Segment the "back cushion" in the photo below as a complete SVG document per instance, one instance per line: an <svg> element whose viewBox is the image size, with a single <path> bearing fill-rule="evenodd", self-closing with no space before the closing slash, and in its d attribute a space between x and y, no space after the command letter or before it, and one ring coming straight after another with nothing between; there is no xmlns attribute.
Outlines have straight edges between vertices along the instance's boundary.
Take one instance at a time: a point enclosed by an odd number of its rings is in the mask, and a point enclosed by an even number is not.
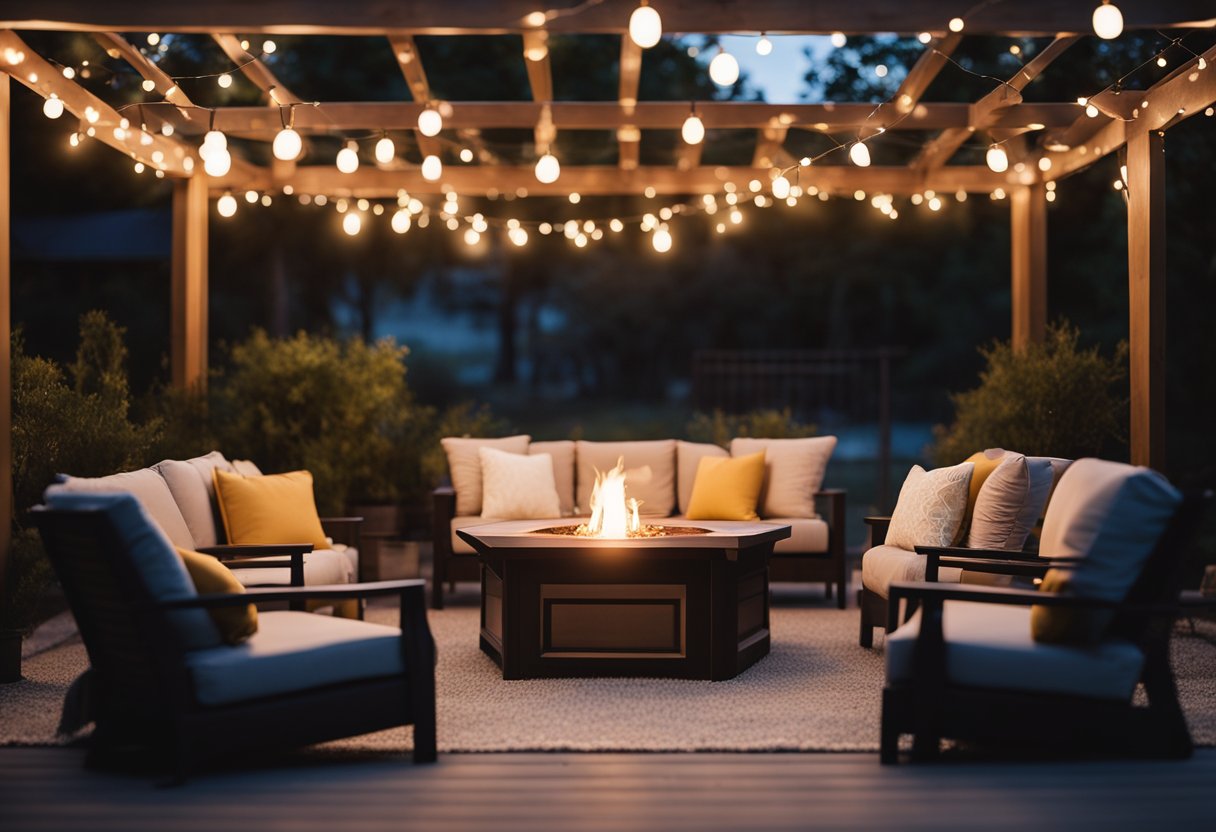
<svg viewBox="0 0 1216 832"><path fill-rule="evenodd" d="M250 460L238 460L231 460L231 464L230 472L235 472L247 477L261 476L264 474L257 465ZM213 478L209 471L206 478L210 481Z"/></svg>
<svg viewBox="0 0 1216 832"><path fill-rule="evenodd" d="M986 478L974 503L970 529L967 538L967 546L974 548L1010 550L1021 550L1032 528L1040 518L1053 482L1052 468L1048 460L1041 458L1029 459L1018 453L1006 452L1002 461Z"/></svg>
<svg viewBox="0 0 1216 832"><path fill-rule="evenodd" d="M695 443L678 440L677 445L677 479L678 505L680 514L687 514L699 464L702 458L724 458L730 456L729 452L716 444L708 443Z"/></svg>
<svg viewBox="0 0 1216 832"><path fill-rule="evenodd" d="M926 471L918 465L912 467L902 486L884 544L911 551L917 546L948 546L954 540L964 515L974 463L966 462L959 465Z"/></svg>
<svg viewBox="0 0 1216 832"><path fill-rule="evenodd" d="M762 518L772 517L809 518L816 517L814 495L821 488L828 463L838 440L834 436L790 439L774 439L739 437L732 440L730 451L733 457L746 456L762 451L766 452L766 476L760 499L759 513Z"/></svg>
<svg viewBox="0 0 1216 832"><path fill-rule="evenodd" d="M553 461L554 477L559 499L562 516L573 516L576 499L575 490L575 442L570 440L554 441L531 442L528 448L528 454L550 454Z"/></svg>
<svg viewBox="0 0 1216 832"><path fill-rule="evenodd" d="M456 516L480 515L482 508L482 476L479 448L487 447L514 454L527 454L530 438L527 434L501 438L469 438L447 437L440 441L446 453L450 477L456 494Z"/></svg>
<svg viewBox="0 0 1216 832"><path fill-rule="evenodd" d="M153 522L142 503L130 494L72 491L67 484L48 487L44 499L49 508L70 511L104 511L126 555L130 558L138 577L151 598L161 600L178 599L198 595L180 557L157 523ZM222 643L220 634L209 615L203 609L183 609L168 613L167 618L186 649L199 649L218 646Z"/></svg>
<svg viewBox="0 0 1216 832"><path fill-rule="evenodd" d="M216 545L220 539L218 516L214 498L214 486L209 472L205 481L197 467L189 462L176 460L164 460L153 467L164 479L192 535L197 547L208 547Z"/></svg>
<svg viewBox="0 0 1216 832"><path fill-rule="evenodd" d="M596 473L611 470L622 457L626 473L626 496L640 500L639 515L662 517L671 515L676 504L675 491L676 440L662 440L627 442L595 442L579 440L576 444L578 510L582 513L590 512L590 496L596 480Z"/></svg>
<svg viewBox="0 0 1216 832"><path fill-rule="evenodd" d="M146 468L135 471L120 473L98 478L83 478L64 476L60 484L62 491L70 493L128 493L134 496L154 523L158 525L174 546L192 549L198 549L191 532L164 478L153 468Z"/></svg>

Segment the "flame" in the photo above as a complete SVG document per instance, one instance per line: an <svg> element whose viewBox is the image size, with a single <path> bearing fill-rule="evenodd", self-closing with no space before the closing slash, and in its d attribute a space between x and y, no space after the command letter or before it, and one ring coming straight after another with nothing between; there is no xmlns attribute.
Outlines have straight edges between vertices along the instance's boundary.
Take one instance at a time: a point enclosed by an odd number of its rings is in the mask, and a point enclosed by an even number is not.
<svg viewBox="0 0 1216 832"><path fill-rule="evenodd" d="M591 495L591 517L587 524L579 527L578 534L586 536L613 539L623 539L641 532L641 526L638 509L640 504L636 499L626 498L625 489L627 477L622 456L614 468L606 472L597 471L596 482Z"/></svg>

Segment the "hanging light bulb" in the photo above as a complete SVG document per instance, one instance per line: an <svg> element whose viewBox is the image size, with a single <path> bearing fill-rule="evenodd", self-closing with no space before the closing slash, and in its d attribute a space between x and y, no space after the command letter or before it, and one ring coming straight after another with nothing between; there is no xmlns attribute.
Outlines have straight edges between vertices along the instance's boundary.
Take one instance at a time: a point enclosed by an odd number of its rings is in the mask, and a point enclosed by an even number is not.
<svg viewBox="0 0 1216 832"><path fill-rule="evenodd" d="M639 47L645 49L655 46L662 37L662 24L660 15L653 7L649 6L647 0L642 0L641 4L632 12L629 22L629 32L631 40Z"/></svg>
<svg viewBox="0 0 1216 832"><path fill-rule="evenodd" d="M948 27L951 32L957 33L963 31L965 24L963 19L959 17L954 17L948 22Z"/></svg>
<svg viewBox="0 0 1216 832"><path fill-rule="evenodd" d="M847 42L847 36L842 32L835 32L830 36L830 41L833 47L838 48L843 48Z"/></svg>
<svg viewBox="0 0 1216 832"><path fill-rule="evenodd" d="M58 98L56 94L52 93L44 102L42 110L45 116L50 119L57 119L64 113L64 105L62 100Z"/></svg>
<svg viewBox="0 0 1216 832"><path fill-rule="evenodd" d="M417 121L419 131L424 135L430 137L438 135L443 126L443 120L442 116L438 110L428 107L420 112Z"/></svg>
<svg viewBox="0 0 1216 832"><path fill-rule="evenodd" d="M547 151L538 160L535 166L535 175L538 181L544 184L551 184L557 181L560 175L560 164L556 157Z"/></svg>
<svg viewBox="0 0 1216 832"><path fill-rule="evenodd" d="M1124 23L1122 14L1118 7L1106 0L1096 7L1092 16L1092 23L1095 34L1102 39L1109 40L1117 38L1123 31Z"/></svg>
<svg viewBox="0 0 1216 832"><path fill-rule="evenodd" d="M785 199L790 196L791 184L787 178L783 175L779 175L771 182L771 189L773 196L777 199Z"/></svg>
<svg viewBox="0 0 1216 832"><path fill-rule="evenodd" d="M773 45L770 39L763 33L756 44L756 53L761 56L767 56L773 52Z"/></svg>
<svg viewBox="0 0 1216 832"><path fill-rule="evenodd" d="M217 201L217 210L220 216L227 218L231 217L236 213L238 206L237 200L231 193L225 192Z"/></svg>
<svg viewBox="0 0 1216 832"><path fill-rule="evenodd" d="M231 87L233 80L231 74L225 73L218 76L217 81L218 86L225 89Z"/></svg>
<svg viewBox="0 0 1216 832"><path fill-rule="evenodd" d="M360 233L362 225L361 215L357 212L353 211L348 211L343 216L342 225L344 232L348 235L353 237Z"/></svg>
<svg viewBox="0 0 1216 832"><path fill-rule="evenodd" d="M401 208L392 215L391 222L391 226L393 231L399 234L405 234L410 228L411 224L410 211L406 208Z"/></svg>
<svg viewBox="0 0 1216 832"><path fill-rule="evenodd" d="M666 225L662 225L652 233L652 244L655 250L660 253L666 253L671 249L673 240L670 233Z"/></svg>
<svg viewBox="0 0 1216 832"><path fill-rule="evenodd" d="M336 157L336 165L339 171L346 174L354 173L359 168L359 160L357 151L357 147L354 142L348 142L346 146L339 151Z"/></svg>
<svg viewBox="0 0 1216 832"><path fill-rule="evenodd" d="M699 144L703 141L705 134L705 128L703 122L696 114L694 109L682 124L681 133L684 142L690 145L695 145Z"/></svg>
<svg viewBox="0 0 1216 832"><path fill-rule="evenodd" d="M471 227L466 230L463 236L465 244L471 247L476 245L480 241L481 233L474 228Z"/></svg>
<svg viewBox="0 0 1216 832"><path fill-rule="evenodd" d="M204 158L204 170L210 177L220 177L226 175L231 167L231 156L226 146L212 145L211 149Z"/></svg>
<svg viewBox="0 0 1216 832"><path fill-rule="evenodd" d="M709 66L709 74L714 83L720 86L729 86L734 84L739 76L739 66L737 61L730 53L722 50L712 60Z"/></svg>
<svg viewBox="0 0 1216 832"><path fill-rule="evenodd" d="M396 155L394 141L389 137L384 135L376 144L374 148L374 155L377 162L382 165L386 165L392 162Z"/></svg>
<svg viewBox="0 0 1216 832"><path fill-rule="evenodd" d="M508 236L512 243L518 247L522 247L527 244L529 235L526 230L521 227L515 227L509 231Z"/></svg>
<svg viewBox="0 0 1216 832"><path fill-rule="evenodd" d="M220 131L212 129L205 134L203 142L200 148L200 156L205 159L211 154L216 151L227 149L227 140L225 135ZM86 109L86 118L88 113Z"/></svg>
<svg viewBox="0 0 1216 832"><path fill-rule="evenodd" d="M1008 168L1009 163L1007 154L1003 147L997 144L993 144L988 149L986 155L986 162L989 169L995 173L1004 173Z"/></svg>
<svg viewBox="0 0 1216 832"><path fill-rule="evenodd" d="M852 163L859 167L868 167L871 163L871 158L869 150L867 146L864 142L858 141L851 146L849 150L849 158Z"/></svg>
<svg viewBox="0 0 1216 832"><path fill-rule="evenodd" d="M298 158L302 149L302 140L298 132L292 128L288 127L281 130L276 134L272 144L272 151L275 158L284 161L292 161Z"/></svg>
<svg viewBox="0 0 1216 832"><path fill-rule="evenodd" d="M423 161L421 167L422 177L428 181L437 181L442 175L443 168L442 163L438 156L432 155L427 155Z"/></svg>

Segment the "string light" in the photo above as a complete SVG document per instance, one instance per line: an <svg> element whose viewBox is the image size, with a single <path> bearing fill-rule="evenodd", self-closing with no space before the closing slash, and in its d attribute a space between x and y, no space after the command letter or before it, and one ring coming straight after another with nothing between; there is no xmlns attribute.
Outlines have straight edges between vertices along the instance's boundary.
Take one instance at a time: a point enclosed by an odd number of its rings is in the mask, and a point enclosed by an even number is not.
<svg viewBox="0 0 1216 832"><path fill-rule="evenodd" d="M147 35L146 40L149 46L156 46L160 41L160 36L157 32L152 32Z"/></svg>
<svg viewBox="0 0 1216 832"><path fill-rule="evenodd" d="M658 227L652 235L652 244L655 250L660 253L665 253L671 250L673 240L666 224Z"/></svg>
<svg viewBox="0 0 1216 832"><path fill-rule="evenodd" d="M362 226L362 220L360 215L356 212L348 212L343 215L342 224L343 231L348 235L352 237L360 233Z"/></svg>
<svg viewBox="0 0 1216 832"><path fill-rule="evenodd" d="M881 79L886 77L888 73L888 68L883 64L878 64L874 70L876 76Z"/></svg>
<svg viewBox="0 0 1216 832"><path fill-rule="evenodd" d="M932 35L928 32L922 32L918 34L918 41L922 44L928 45L932 39Z"/></svg>
<svg viewBox="0 0 1216 832"><path fill-rule="evenodd" d="M783 175L779 175L771 182L771 189L773 196L777 199L785 199L789 197L791 188L791 184L787 178Z"/></svg>
<svg viewBox="0 0 1216 832"><path fill-rule="evenodd" d="M958 17L954 17L948 22L948 27L951 32L958 33L963 31L965 24L962 18Z"/></svg>
<svg viewBox="0 0 1216 832"><path fill-rule="evenodd" d="M1123 31L1124 23L1122 14L1118 7L1106 0L1096 7L1092 16L1092 23L1095 34L1101 39L1108 40L1117 38Z"/></svg>
<svg viewBox="0 0 1216 832"><path fill-rule="evenodd" d="M203 144L198 151L204 162L204 170L209 176L218 177L226 175L231 167L231 157L227 147L227 141L225 135L219 131L212 129L205 134Z"/></svg>
<svg viewBox="0 0 1216 832"><path fill-rule="evenodd" d="M521 227L516 227L509 230L508 235L511 242L518 247L522 247L526 245L529 236L526 230Z"/></svg>
<svg viewBox="0 0 1216 832"><path fill-rule="evenodd" d="M76 71L73 67L67 66L62 71L63 76L67 79L70 80L74 79L76 75Z"/></svg>
<svg viewBox="0 0 1216 832"><path fill-rule="evenodd" d="M739 78L739 65L735 57L725 50L720 50L710 63L709 68L709 74L712 81L719 86L732 86Z"/></svg>
<svg viewBox="0 0 1216 832"><path fill-rule="evenodd" d="M471 247L476 245L480 241L481 235L475 228L468 228L464 234L464 242Z"/></svg>
<svg viewBox="0 0 1216 832"><path fill-rule="evenodd" d="M833 32L830 38L831 45L836 48L842 48L847 44L847 39L844 32Z"/></svg>
<svg viewBox="0 0 1216 832"><path fill-rule="evenodd" d="M428 181L436 181L441 178L443 170L442 162L438 156L434 155L427 155L423 161L421 167L422 177Z"/></svg>
<svg viewBox="0 0 1216 832"><path fill-rule="evenodd" d="M1009 165L1007 153L999 144L992 144L988 149L986 153L986 163L989 169L995 173L1002 173L1006 171Z"/></svg>
<svg viewBox="0 0 1216 832"><path fill-rule="evenodd" d="M705 128L703 122L696 114L694 105L689 115L684 122L681 129L681 135L684 142L690 145L698 145L703 141L705 134Z"/></svg>
<svg viewBox="0 0 1216 832"><path fill-rule="evenodd" d="M551 184L557 181L560 176L560 164L557 158L552 154L546 151L538 160L535 166L534 172L538 181L544 184Z"/></svg>
<svg viewBox="0 0 1216 832"><path fill-rule="evenodd" d="M632 12L629 22L629 34L632 41L640 48L647 49L656 45L662 37L662 24L660 14L648 4L648 0L642 0L641 4Z"/></svg>
<svg viewBox="0 0 1216 832"><path fill-rule="evenodd" d="M100 114L93 106L86 106L84 113L85 119L89 124L94 124L100 119Z"/></svg>
<svg viewBox="0 0 1216 832"><path fill-rule="evenodd" d="M859 167L868 167L871 163L871 158L869 150L866 144L861 141L857 141L849 148L849 158L852 163Z"/></svg>
<svg viewBox="0 0 1216 832"><path fill-rule="evenodd" d="M396 211L392 216L390 222L392 230L396 233L403 234L407 232L411 226L411 219L410 212L405 207Z"/></svg>
<svg viewBox="0 0 1216 832"><path fill-rule="evenodd" d="M359 159L357 151L357 146L353 141L347 143L338 153L336 157L336 166L339 171L345 174L350 174L355 172L359 166Z"/></svg>
<svg viewBox="0 0 1216 832"><path fill-rule="evenodd" d="M276 51L277 47L276 43L272 40L267 39L262 43L262 52L266 54L272 54Z"/></svg>
<svg viewBox="0 0 1216 832"><path fill-rule="evenodd" d="M471 149L467 148L462 148L459 153L459 157L462 162L469 163L473 161L474 155Z"/></svg>
<svg viewBox="0 0 1216 832"><path fill-rule="evenodd" d="M396 149L393 141L389 136L384 136L378 140L374 148L374 156L377 162L382 165L388 165L393 161L396 155Z"/></svg>
<svg viewBox="0 0 1216 832"><path fill-rule="evenodd" d="M443 127L443 117L439 111L430 107L428 107L419 113L417 123L419 131L425 136L430 137L434 137L440 133Z"/></svg>
<svg viewBox="0 0 1216 832"><path fill-rule="evenodd" d="M285 127L275 134L272 144L272 152L275 158L284 161L293 161L299 157L302 149L302 139L299 133L290 127Z"/></svg>
<svg viewBox="0 0 1216 832"><path fill-rule="evenodd" d="M763 32L760 38L757 42L755 48L757 54L761 56L767 56L771 54L773 50L773 44Z"/></svg>
<svg viewBox="0 0 1216 832"><path fill-rule="evenodd" d="M578 204L581 200L581 195L577 192L573 192L569 194L568 200L572 204Z"/></svg>
<svg viewBox="0 0 1216 832"><path fill-rule="evenodd" d="M44 102L42 110L45 116L50 119L58 119L64 113L64 106L63 102L55 93L51 93L49 97Z"/></svg>
<svg viewBox="0 0 1216 832"><path fill-rule="evenodd" d="M224 73L218 76L217 81L218 86L225 89L231 87L233 80L231 74L227 73Z"/></svg>
<svg viewBox="0 0 1216 832"><path fill-rule="evenodd" d="M259 198L259 194L255 190L249 189L251 190L247 190L244 196L247 203L252 204L256 204Z"/></svg>

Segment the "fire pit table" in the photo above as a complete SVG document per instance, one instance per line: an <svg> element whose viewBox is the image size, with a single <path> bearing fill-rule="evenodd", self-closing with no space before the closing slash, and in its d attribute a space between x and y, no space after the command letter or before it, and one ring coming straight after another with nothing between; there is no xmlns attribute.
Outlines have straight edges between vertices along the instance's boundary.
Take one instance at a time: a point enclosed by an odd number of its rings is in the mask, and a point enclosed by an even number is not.
<svg viewBox="0 0 1216 832"><path fill-rule="evenodd" d="M648 527L652 535L615 539L576 536L573 526L554 526L552 521L506 521L457 530L457 534L474 548L482 565L481 622L480 647L500 665L504 679L556 677L639 676L722 680L734 677L766 655L770 650L768 564L775 542L790 537L790 526L758 522L683 521L685 525Z"/></svg>

